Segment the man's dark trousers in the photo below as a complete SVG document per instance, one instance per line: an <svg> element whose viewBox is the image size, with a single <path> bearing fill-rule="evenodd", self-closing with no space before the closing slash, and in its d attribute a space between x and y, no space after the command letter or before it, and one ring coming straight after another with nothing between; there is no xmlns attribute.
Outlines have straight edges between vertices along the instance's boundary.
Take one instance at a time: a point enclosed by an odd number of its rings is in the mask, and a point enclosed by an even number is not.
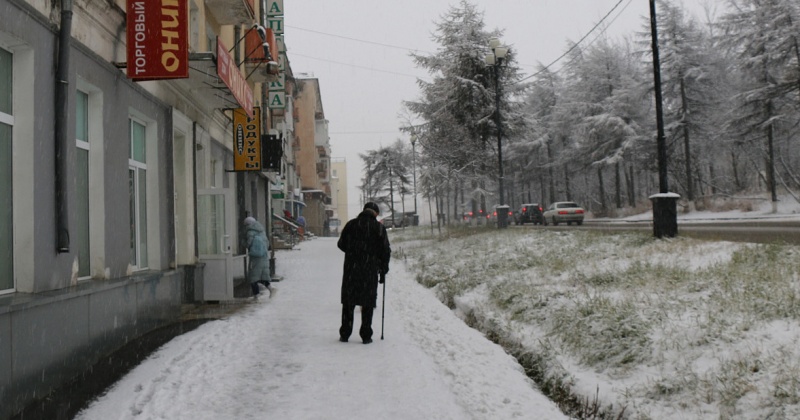
<svg viewBox="0 0 800 420"><path fill-rule="evenodd" d="M353 327L355 305L350 305L342 304L342 325L340 328L340 338L344 339L348 339L352 333ZM359 334L363 341L371 340L373 332L371 325L374 311L374 307L370 306L366 307L362 305L361 309L362 321Z"/></svg>

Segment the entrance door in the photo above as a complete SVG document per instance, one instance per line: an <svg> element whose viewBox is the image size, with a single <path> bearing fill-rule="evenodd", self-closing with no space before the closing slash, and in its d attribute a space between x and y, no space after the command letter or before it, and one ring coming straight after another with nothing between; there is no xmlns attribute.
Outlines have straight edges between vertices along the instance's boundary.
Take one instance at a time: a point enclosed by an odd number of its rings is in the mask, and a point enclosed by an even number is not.
<svg viewBox="0 0 800 420"><path fill-rule="evenodd" d="M203 301L221 301L234 299L234 290L233 279L236 272L235 260L242 259L233 257L233 237L235 216L232 189L206 189L198 190L197 201L198 246L200 260L205 263L203 279ZM238 265L243 264L238 260Z"/></svg>

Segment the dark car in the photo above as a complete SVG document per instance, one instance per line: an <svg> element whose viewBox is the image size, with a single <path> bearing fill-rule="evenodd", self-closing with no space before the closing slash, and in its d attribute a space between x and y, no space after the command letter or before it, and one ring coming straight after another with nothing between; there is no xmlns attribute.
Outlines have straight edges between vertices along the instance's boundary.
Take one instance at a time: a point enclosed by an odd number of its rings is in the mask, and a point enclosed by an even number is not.
<svg viewBox="0 0 800 420"><path fill-rule="evenodd" d="M519 211L515 222L519 225L520 224L530 223L537 224L543 224L544 222L543 213L541 205L537 203L529 203L527 204L522 204Z"/></svg>

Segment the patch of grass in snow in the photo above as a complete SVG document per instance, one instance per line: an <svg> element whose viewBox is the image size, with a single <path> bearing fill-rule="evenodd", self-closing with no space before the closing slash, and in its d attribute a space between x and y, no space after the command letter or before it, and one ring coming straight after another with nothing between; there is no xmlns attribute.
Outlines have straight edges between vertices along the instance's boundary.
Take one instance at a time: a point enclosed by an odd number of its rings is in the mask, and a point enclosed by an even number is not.
<svg viewBox="0 0 800 420"><path fill-rule="evenodd" d="M744 411L757 417L789 418L800 409L800 352L787 344L787 351L752 344L753 338L770 322L786 322L788 331L796 331L800 322L800 247L706 242L683 237L659 241L644 233L604 234L591 232L514 229L506 230L466 228L404 250L419 282L435 289L440 299L452 308L457 297L482 284L488 291L484 304L475 306L473 325L508 349L522 362L529 358L554 398L568 399L573 385L569 366L580 366L584 376L588 367L600 383L623 382L607 391L605 405L625 406L629 418L658 418L658 413L669 412L684 418L712 417L733 418ZM519 325L529 325L542 336L526 342L511 332ZM582 395L587 407L593 395Z"/></svg>
<svg viewBox="0 0 800 420"><path fill-rule="evenodd" d="M651 352L650 325L639 313L635 304L631 301L626 299L618 301L601 295L595 295L576 300L555 310L550 316L549 333L559 338L564 347L584 363L595 368L620 368L647 360Z"/></svg>
<svg viewBox="0 0 800 420"><path fill-rule="evenodd" d="M770 396L774 399L775 405L800 405L800 363L793 349L783 347L776 350L779 356L780 364L780 368L773 377Z"/></svg>
<svg viewBox="0 0 800 420"><path fill-rule="evenodd" d="M734 252L731 263L711 269L708 274L718 280L718 286L710 298L714 310L730 313L740 313L747 319L754 321L766 321L785 318L800 319L800 259L793 250L774 245L758 245Z"/></svg>

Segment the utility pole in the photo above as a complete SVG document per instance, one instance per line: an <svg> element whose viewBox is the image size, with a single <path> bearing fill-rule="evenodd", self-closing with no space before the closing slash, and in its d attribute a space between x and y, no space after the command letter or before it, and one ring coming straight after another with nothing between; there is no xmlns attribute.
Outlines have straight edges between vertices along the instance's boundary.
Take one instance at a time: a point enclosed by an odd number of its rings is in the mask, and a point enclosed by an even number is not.
<svg viewBox="0 0 800 420"><path fill-rule="evenodd" d="M653 220L654 236L658 238L667 237L673 237L677 235L677 213L676 202L679 195L669 192L667 166L667 154L664 130L661 83L660 71L655 0L650 0L651 31L654 77L656 110L657 134L657 153L659 176L659 193L651 196L653 207Z"/></svg>

